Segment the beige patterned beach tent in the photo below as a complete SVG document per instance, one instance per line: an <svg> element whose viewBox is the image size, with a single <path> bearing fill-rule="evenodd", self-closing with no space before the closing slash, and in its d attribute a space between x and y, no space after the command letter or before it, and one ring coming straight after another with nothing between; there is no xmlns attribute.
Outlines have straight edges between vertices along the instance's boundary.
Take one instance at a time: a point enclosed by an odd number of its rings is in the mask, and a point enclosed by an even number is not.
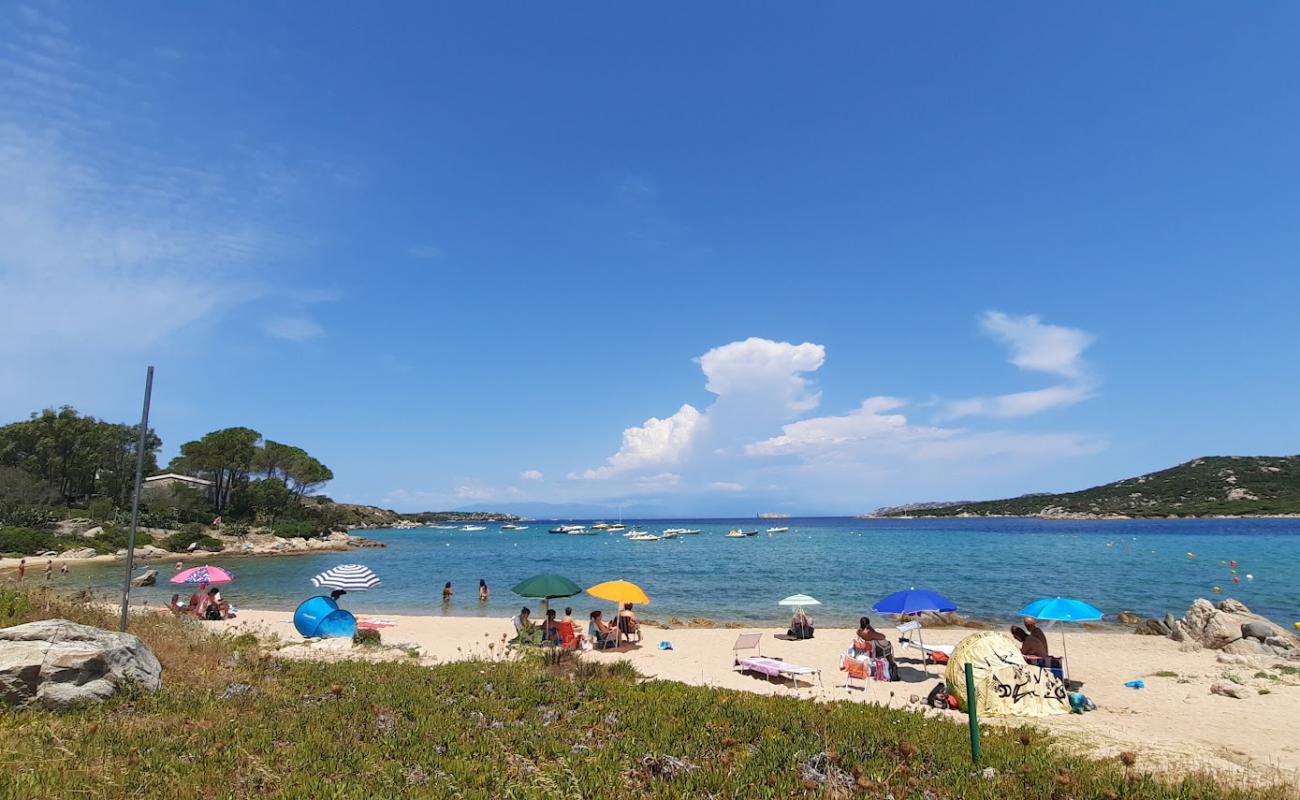
<svg viewBox="0 0 1300 800"><path fill-rule="evenodd" d="M962 711L967 708L964 666L969 661L973 666L974 682L979 715L1040 717L1070 712L1067 693L1061 681L1046 670L1028 665L1013 641L991 630L968 635L957 644L947 666L945 677L949 692L957 697Z"/></svg>

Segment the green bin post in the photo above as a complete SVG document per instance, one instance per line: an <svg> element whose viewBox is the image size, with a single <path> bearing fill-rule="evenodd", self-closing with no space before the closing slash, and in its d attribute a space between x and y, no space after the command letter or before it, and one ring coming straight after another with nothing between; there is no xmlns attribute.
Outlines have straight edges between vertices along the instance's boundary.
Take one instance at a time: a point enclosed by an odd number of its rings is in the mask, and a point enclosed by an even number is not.
<svg viewBox="0 0 1300 800"><path fill-rule="evenodd" d="M970 734L970 741L972 762L978 764L981 757L980 734L978 724L977 704L972 663L968 661L964 666L968 713L968 722Z"/></svg>

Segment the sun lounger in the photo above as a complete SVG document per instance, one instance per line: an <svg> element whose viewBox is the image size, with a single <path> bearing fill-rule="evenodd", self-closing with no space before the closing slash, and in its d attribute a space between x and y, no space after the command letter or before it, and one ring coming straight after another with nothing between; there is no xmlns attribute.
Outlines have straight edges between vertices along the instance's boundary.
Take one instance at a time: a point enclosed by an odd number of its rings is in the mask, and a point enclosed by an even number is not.
<svg viewBox="0 0 1300 800"><path fill-rule="evenodd" d="M816 674L819 685L822 681L820 669L797 665L774 658L758 655L740 656L740 650L757 650L761 634L741 634L733 647L735 654L734 668L740 671L761 674L771 679L785 677L791 680L795 688L799 688L799 676L807 676L808 684L812 685L812 675Z"/></svg>
<svg viewBox="0 0 1300 800"><path fill-rule="evenodd" d="M913 620L897 627L900 645L906 649L920 650L922 658L938 664L946 663L951 656L954 649L953 645L926 644L922 641L914 640L908 635L921 629L919 621Z"/></svg>

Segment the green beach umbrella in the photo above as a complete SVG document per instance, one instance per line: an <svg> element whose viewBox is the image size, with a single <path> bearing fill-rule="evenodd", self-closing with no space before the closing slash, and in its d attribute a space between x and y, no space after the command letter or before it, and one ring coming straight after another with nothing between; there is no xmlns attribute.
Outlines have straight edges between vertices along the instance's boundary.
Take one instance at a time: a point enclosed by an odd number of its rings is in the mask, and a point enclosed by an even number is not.
<svg viewBox="0 0 1300 800"><path fill-rule="evenodd" d="M582 592L582 588L572 581L561 576L548 574L539 574L526 579L513 587L512 592L522 597L529 598L539 598L544 600L544 606L548 605L549 599L574 596Z"/></svg>

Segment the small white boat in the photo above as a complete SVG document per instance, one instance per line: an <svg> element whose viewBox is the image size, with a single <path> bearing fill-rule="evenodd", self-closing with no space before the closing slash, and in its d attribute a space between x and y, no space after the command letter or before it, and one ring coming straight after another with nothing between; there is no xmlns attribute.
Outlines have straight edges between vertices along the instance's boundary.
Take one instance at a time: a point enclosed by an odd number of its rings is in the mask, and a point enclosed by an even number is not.
<svg viewBox="0 0 1300 800"><path fill-rule="evenodd" d="M624 531L626 526L621 523L616 523L607 525L606 530L613 531Z"/></svg>
<svg viewBox="0 0 1300 800"><path fill-rule="evenodd" d="M603 522L597 522L590 526L592 530L606 530L611 527L609 523Z"/></svg>
<svg viewBox="0 0 1300 800"><path fill-rule="evenodd" d="M624 534L624 538L629 538L634 537L648 535L648 531L634 529Z"/></svg>
<svg viewBox="0 0 1300 800"><path fill-rule="evenodd" d="M521 526L510 523L502 525L500 530L505 531L514 531L527 530L527 526Z"/></svg>
<svg viewBox="0 0 1300 800"><path fill-rule="evenodd" d="M773 527L766 530L766 532L770 534L779 533L783 533L787 532L791 529L787 527Z"/></svg>
<svg viewBox="0 0 1300 800"><path fill-rule="evenodd" d="M585 526L577 525L562 525L551 529L547 532L554 534L570 534L583 533L586 531Z"/></svg>
<svg viewBox="0 0 1300 800"><path fill-rule="evenodd" d="M631 541L658 541L663 537L645 532L635 532L627 537Z"/></svg>
<svg viewBox="0 0 1300 800"><path fill-rule="evenodd" d="M746 531L738 529L732 529L726 536L730 538L743 538L755 536L758 532L757 530L751 531Z"/></svg>
<svg viewBox="0 0 1300 800"><path fill-rule="evenodd" d="M477 532L486 530L487 527L481 526L465 525L460 530L467 532Z"/></svg>

